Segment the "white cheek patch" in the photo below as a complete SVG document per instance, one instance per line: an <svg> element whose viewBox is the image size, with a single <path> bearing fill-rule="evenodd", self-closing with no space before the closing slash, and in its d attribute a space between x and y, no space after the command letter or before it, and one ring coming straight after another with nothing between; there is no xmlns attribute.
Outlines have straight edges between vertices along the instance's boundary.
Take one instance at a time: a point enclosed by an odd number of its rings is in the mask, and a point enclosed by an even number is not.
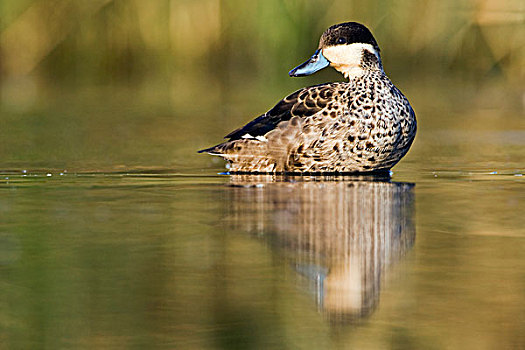
<svg viewBox="0 0 525 350"><path fill-rule="evenodd" d="M354 43L350 44L333 46L326 47L322 49L322 54L331 62L332 66L336 68L340 66L359 67L361 63L363 56L364 50L367 50L375 54L379 60L379 55L372 45L368 44L358 43Z"/></svg>

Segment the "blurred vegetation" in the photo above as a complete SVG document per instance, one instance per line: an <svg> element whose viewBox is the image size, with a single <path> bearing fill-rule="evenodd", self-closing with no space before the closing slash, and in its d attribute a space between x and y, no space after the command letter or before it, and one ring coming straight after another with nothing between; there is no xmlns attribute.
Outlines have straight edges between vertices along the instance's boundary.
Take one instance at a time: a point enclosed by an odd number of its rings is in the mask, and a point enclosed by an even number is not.
<svg viewBox="0 0 525 350"><path fill-rule="evenodd" d="M338 22L353 20L367 24L378 38L388 70L395 73L423 75L461 74L473 79L482 79L496 74L513 83L523 83L525 74L525 3L520 0L476 0L424 2L414 0L365 2L341 0L322 1L274 0L245 1L237 0L20 0L0 2L0 37L2 82L17 77L31 75L37 78L40 85L67 84L136 83L151 78L183 80L180 75L201 74L212 80L234 78L250 74L256 79L273 79L281 76L300 59L307 57L316 46L319 36L326 27Z"/></svg>

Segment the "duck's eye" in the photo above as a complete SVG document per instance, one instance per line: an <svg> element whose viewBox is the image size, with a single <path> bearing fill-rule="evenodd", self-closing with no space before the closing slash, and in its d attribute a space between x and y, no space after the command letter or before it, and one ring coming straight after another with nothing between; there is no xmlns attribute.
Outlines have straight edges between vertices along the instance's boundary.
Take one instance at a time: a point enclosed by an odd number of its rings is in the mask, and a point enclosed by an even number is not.
<svg viewBox="0 0 525 350"><path fill-rule="evenodd" d="M345 44L347 42L346 38L342 37L339 37L337 40L337 44Z"/></svg>

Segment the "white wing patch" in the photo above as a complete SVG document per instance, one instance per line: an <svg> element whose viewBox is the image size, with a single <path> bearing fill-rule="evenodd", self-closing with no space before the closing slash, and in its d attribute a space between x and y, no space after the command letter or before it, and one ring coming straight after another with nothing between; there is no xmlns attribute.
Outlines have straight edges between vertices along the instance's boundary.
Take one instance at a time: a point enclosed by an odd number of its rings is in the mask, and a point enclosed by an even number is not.
<svg viewBox="0 0 525 350"><path fill-rule="evenodd" d="M259 141L266 142L269 140L265 137L260 135L260 136L253 137L253 136L248 133L246 133L240 138L245 139L255 139Z"/></svg>

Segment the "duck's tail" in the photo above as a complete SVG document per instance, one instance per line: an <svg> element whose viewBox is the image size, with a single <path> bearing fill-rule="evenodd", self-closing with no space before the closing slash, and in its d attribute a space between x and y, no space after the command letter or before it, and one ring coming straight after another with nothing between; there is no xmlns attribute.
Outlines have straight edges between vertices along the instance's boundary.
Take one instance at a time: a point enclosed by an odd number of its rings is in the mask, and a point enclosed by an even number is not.
<svg viewBox="0 0 525 350"><path fill-rule="evenodd" d="M224 154L222 150L221 151L221 146L224 144L219 144L208 148L197 151L197 153L207 153L211 155L216 155L220 156Z"/></svg>

